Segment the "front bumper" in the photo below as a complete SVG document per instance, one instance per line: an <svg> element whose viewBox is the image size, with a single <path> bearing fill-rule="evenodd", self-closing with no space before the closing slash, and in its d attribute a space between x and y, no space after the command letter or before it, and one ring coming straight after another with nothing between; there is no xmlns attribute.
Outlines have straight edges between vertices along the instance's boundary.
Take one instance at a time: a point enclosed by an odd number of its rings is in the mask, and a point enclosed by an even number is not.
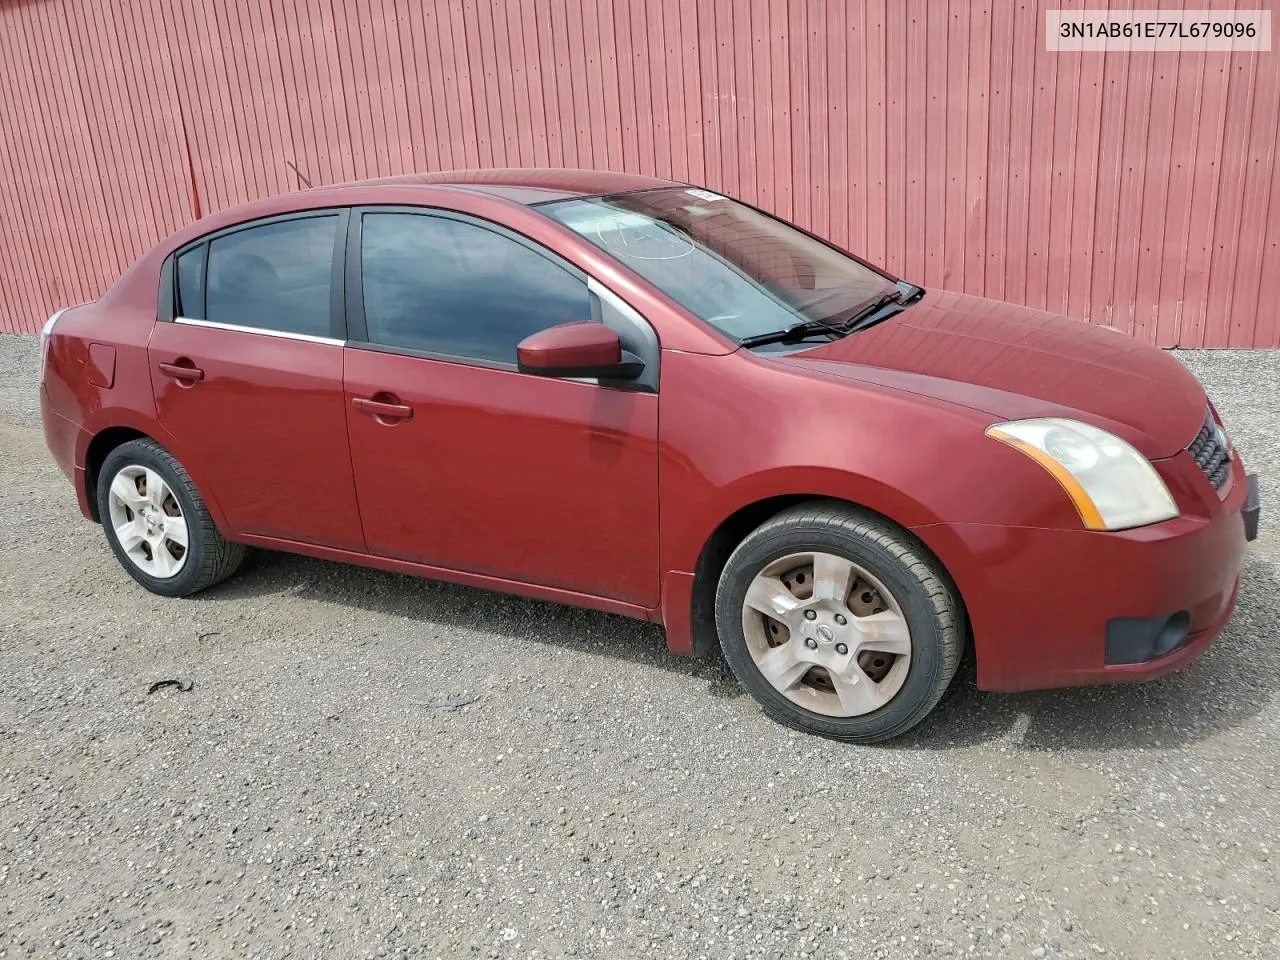
<svg viewBox="0 0 1280 960"><path fill-rule="evenodd" d="M1226 500L1198 513L1189 511L1170 521L1131 530L1108 533L961 523L928 525L914 529L954 576L965 603L977 652L979 687L991 691L1012 691L1153 679L1179 668L1200 654L1220 633L1234 612L1246 539L1257 533L1257 486L1235 462L1233 483ZM1108 629L1116 635L1115 621L1156 623L1150 645L1137 662L1116 662L1115 642L1108 656ZM1182 633L1172 646L1158 626L1172 622Z"/></svg>

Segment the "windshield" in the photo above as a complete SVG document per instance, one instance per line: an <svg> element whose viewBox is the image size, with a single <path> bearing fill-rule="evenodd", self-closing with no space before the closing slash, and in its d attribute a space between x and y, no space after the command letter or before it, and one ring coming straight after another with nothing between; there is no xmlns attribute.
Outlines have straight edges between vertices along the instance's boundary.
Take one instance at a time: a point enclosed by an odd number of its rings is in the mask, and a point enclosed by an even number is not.
<svg viewBox="0 0 1280 960"><path fill-rule="evenodd" d="M540 205L541 210L626 265L703 320L737 340L787 328L805 321L840 323L885 295L900 292L887 278L850 257L784 223L730 199L702 189L673 187L602 197L559 201Z"/></svg>

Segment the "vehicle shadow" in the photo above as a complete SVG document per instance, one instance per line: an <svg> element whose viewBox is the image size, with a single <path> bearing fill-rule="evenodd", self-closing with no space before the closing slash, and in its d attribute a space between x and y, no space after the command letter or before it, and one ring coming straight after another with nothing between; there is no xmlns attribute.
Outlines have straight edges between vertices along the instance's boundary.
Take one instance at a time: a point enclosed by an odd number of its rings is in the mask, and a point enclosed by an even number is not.
<svg viewBox="0 0 1280 960"><path fill-rule="evenodd" d="M251 597L289 596L411 620L436 627L481 630L562 649L635 662L706 681L709 695L721 697L746 696L718 652L698 660L668 653L662 628L655 624L606 613L357 566L256 549L248 555L236 576L189 599L215 602Z"/></svg>
<svg viewBox="0 0 1280 960"><path fill-rule="evenodd" d="M977 690L973 657L966 657L950 690L929 718L887 748L930 750L967 747L1002 739L1027 750L1094 750L1173 747L1205 740L1246 723L1280 693L1280 628L1274 608L1280 582L1266 560L1248 557L1237 613L1220 639L1184 670L1150 683L994 695ZM742 710L755 710L718 652L697 660L668 654L660 626L623 617L376 570L255 550L238 576L193 598L214 601L248 597L295 596L444 627L477 628L562 649L622 659L705 681L709 696L743 699Z"/></svg>

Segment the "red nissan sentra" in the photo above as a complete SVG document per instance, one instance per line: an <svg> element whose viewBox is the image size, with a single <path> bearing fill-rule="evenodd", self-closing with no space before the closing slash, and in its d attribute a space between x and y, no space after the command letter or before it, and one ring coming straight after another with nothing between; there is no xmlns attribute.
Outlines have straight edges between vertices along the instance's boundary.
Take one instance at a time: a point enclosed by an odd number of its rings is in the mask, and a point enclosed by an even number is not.
<svg viewBox="0 0 1280 960"><path fill-rule="evenodd" d="M1259 498L1200 383L1173 357L1114 332L1027 308L921 289L756 208L687 184L613 173L543 170L433 174L310 190L230 209L183 229L144 256L97 301L57 312L43 329L41 395L46 442L126 571L148 591L185 596L229 577L253 545L570 603L663 623L672 652L699 655L717 641L738 678L772 717L805 730L850 741L885 741L918 723L938 703L971 639L981 688L997 691L1149 679L1184 665L1207 647L1233 614L1246 541L1256 534Z"/></svg>

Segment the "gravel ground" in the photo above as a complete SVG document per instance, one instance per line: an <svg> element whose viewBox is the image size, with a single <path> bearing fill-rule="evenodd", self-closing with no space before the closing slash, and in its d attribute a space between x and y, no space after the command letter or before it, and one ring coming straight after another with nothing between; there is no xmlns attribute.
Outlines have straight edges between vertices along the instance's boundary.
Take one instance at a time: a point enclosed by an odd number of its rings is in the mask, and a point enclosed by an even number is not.
<svg viewBox="0 0 1280 960"><path fill-rule="evenodd" d="M0 957L158 957L887 957L1280 957L1280 797L1273 780L1280 763L1280 523L1280 352L1224 352L1183 355L1214 395L1249 465L1261 473L1267 514L1249 557L1239 612L1222 640L1184 672L1150 685L1004 696L979 693L966 675L929 721L891 747L857 748L794 733L766 720L719 663L673 659L653 625L318 561L256 553L234 580L188 601L167 601L141 592L115 563L99 530L79 517L70 488L45 453L34 400L36 338L0 336L0 485L11 492L0 533ZM195 685L146 695L151 682L178 676Z"/></svg>

